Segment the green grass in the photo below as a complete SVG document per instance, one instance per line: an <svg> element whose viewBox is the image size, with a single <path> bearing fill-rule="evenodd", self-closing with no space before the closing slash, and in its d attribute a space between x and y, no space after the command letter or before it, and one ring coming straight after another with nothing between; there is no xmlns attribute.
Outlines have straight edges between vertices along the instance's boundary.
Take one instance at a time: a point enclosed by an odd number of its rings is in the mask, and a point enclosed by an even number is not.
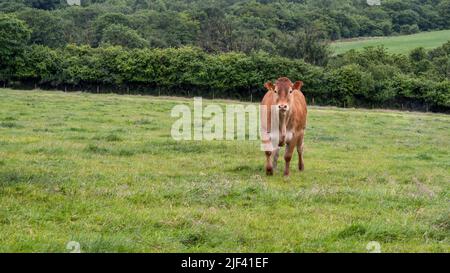
<svg viewBox="0 0 450 273"><path fill-rule="evenodd" d="M432 49L440 46L450 40L450 30L442 30L440 31L423 32L411 35L406 35L386 37L381 37L367 38L344 40L338 41L331 44L332 49L338 54L344 53L352 49L358 50L370 46L375 46L384 45L389 52L394 53L405 53L405 54L418 47L423 47L426 49Z"/></svg>
<svg viewBox="0 0 450 273"><path fill-rule="evenodd" d="M174 119L170 117L170 109L177 104L192 104L192 100L134 96L106 95L0 89L0 252L67 252L66 246L69 241L78 241L83 252L363 252L370 241L379 241L383 252L450 252L450 212L449 208L450 156L450 116L441 114L434 114L311 107L305 146L306 171L299 174L292 165L292 176L285 180L279 170L273 177L265 177L263 169L264 158L257 141L174 142L170 137L170 129Z"/></svg>

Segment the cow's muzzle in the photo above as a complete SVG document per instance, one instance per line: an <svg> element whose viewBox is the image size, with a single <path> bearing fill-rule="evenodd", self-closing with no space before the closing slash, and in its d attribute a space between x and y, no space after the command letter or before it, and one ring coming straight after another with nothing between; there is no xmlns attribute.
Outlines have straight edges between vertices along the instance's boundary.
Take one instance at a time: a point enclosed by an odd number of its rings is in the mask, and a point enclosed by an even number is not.
<svg viewBox="0 0 450 273"><path fill-rule="evenodd" d="M288 111L288 105L286 104L279 104L278 107L279 111L284 112Z"/></svg>

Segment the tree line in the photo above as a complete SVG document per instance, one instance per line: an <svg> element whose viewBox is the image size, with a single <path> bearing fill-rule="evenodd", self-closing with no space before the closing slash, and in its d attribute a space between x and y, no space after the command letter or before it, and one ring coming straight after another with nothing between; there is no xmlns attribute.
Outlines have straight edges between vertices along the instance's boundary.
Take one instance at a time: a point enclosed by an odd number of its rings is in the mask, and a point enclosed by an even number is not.
<svg viewBox="0 0 450 273"><path fill-rule="evenodd" d="M191 46L199 47L208 52L213 53L234 51L248 53L255 50L262 50L269 53L291 58L301 58L310 63L320 65L326 64L329 51L326 40L331 40L364 36L386 36L400 34L407 34L423 31L450 28L450 0L381 0L381 5L368 5L366 0L81 0L82 6L68 6L66 0L0 0L0 12L14 14L28 25L32 31L29 44L39 44L53 48L64 47L69 44L86 45L97 47L104 44L117 45L130 48L161 48Z"/></svg>
<svg viewBox="0 0 450 273"><path fill-rule="evenodd" d="M157 94L214 97L239 98L244 99L259 98L265 93L262 86L265 81L283 76L296 80L300 79L306 82L303 91L311 104L332 105L348 107L358 106L406 108L448 112L450 108L450 41L438 48L428 51L422 48L415 49L408 55L388 53L383 47L367 48L361 52L353 51L331 58L326 66L316 66L299 59L282 57L261 51L254 51L250 53L228 52L211 54L198 47L162 48L137 48L131 49L120 46L105 45L98 47L71 44L64 47L52 48L42 45L27 45L31 32L24 21L10 15L0 15L0 82L5 85L24 84L46 88L56 88L68 90L89 90L95 92L113 91L123 93L136 92L146 94Z"/></svg>

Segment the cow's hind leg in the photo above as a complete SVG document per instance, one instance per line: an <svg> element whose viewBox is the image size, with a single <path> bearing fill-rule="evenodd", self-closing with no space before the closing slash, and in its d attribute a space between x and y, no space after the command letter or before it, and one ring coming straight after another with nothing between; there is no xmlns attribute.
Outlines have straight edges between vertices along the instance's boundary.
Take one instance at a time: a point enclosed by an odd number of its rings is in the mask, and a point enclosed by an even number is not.
<svg viewBox="0 0 450 273"><path fill-rule="evenodd" d="M279 156L279 154L281 147L277 147L274 151L273 154L274 152L273 159L273 169L277 169L277 164Z"/></svg>
<svg viewBox="0 0 450 273"><path fill-rule="evenodd" d="M304 130L302 130L299 135L299 137L297 143L297 150L299 159L298 166L299 170L302 171L304 170L304 161L303 157L304 147Z"/></svg>
<svg viewBox="0 0 450 273"><path fill-rule="evenodd" d="M284 174L285 176L289 176L289 171L290 161L291 161L295 146L296 142L296 139L292 139L289 143L286 144L286 149L284 157L285 161L285 167Z"/></svg>

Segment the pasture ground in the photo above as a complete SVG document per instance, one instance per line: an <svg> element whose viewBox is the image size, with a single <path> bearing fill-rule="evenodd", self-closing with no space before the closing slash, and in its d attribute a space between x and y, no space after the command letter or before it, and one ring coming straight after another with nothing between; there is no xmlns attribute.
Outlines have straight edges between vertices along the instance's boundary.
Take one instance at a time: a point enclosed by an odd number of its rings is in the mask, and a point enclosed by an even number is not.
<svg viewBox="0 0 450 273"><path fill-rule="evenodd" d="M338 54L344 53L352 49L358 50L370 46L375 46L384 45L388 52L408 54L413 49L419 47L423 47L426 49L432 49L440 46L450 40L450 30L443 30L439 31L421 32L420 33L409 35L392 36L384 37L378 37L355 39L341 40L331 44L332 49Z"/></svg>
<svg viewBox="0 0 450 273"><path fill-rule="evenodd" d="M170 129L174 119L170 117L171 108L177 104L192 104L192 99L35 91L0 90L0 252L67 252L66 246L69 241L79 241L82 252L366 252L366 245L371 241L380 242L382 252L450 252L450 211L449 207L450 157L450 115L437 114L310 107L305 146L306 171L298 173L293 162L291 177L285 180L279 170L273 177L265 177L263 169L264 158L257 141L176 142L170 138Z"/></svg>

